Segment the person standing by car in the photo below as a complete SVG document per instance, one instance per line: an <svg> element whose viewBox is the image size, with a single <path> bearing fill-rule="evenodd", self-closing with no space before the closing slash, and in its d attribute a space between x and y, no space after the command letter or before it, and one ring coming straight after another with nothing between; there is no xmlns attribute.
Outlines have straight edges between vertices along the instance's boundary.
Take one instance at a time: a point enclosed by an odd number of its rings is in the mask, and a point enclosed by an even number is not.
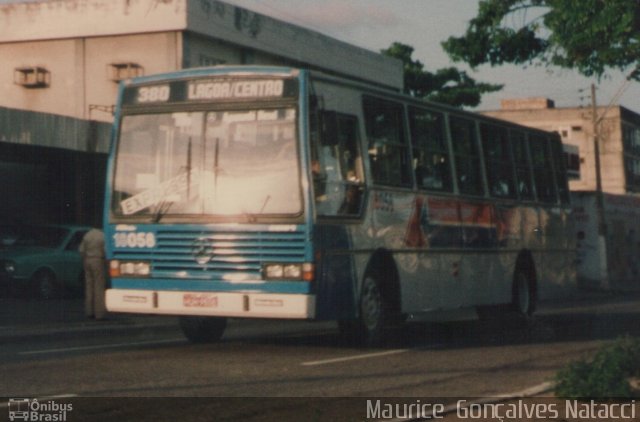
<svg viewBox="0 0 640 422"><path fill-rule="evenodd" d="M106 316L105 296L106 282L106 275L104 245L104 235L101 230L94 228L86 233L79 247L79 251L82 257L85 275L85 313L88 318L94 318L97 320L103 320Z"/></svg>

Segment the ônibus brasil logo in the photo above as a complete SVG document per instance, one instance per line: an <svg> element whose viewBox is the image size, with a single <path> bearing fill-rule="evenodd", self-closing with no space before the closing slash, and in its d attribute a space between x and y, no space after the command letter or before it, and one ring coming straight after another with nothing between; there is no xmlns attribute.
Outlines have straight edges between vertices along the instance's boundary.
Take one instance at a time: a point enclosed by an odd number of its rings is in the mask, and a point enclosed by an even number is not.
<svg viewBox="0 0 640 422"><path fill-rule="evenodd" d="M41 400L35 399L22 398L18 399L9 399L8 405L9 421L32 421L63 422L67 420L67 416L73 409L72 403L60 403L53 400Z"/></svg>

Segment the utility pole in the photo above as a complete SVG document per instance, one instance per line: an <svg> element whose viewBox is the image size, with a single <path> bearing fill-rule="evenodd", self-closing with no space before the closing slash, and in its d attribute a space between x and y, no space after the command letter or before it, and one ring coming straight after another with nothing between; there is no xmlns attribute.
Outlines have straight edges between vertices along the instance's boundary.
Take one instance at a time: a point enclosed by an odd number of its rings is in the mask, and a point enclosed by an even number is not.
<svg viewBox="0 0 640 422"><path fill-rule="evenodd" d="M601 287L608 290L609 286L607 251L607 228L605 214L604 195L602 185L602 179L600 153L600 133L599 128L600 120L597 114L596 89L595 84L591 84L592 119L593 143L595 160L596 192L596 205L598 240L598 248L599 254Z"/></svg>

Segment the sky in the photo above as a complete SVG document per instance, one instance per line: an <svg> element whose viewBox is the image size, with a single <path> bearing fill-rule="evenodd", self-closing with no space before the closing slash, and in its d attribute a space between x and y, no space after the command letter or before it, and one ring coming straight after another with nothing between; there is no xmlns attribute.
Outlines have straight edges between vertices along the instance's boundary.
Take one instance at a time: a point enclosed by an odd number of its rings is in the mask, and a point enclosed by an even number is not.
<svg viewBox="0 0 640 422"><path fill-rule="evenodd" d="M397 41L415 47L413 58L421 61L427 70L432 71L445 67L454 66L467 71L476 81L504 84L504 89L497 93L485 94L478 109L499 109L501 98L545 97L554 100L557 107L591 106L590 85L595 82L597 86L596 97L599 105L620 104L640 114L640 82L626 83L621 72L612 72L610 76L599 81L583 77L574 71L530 65L526 68L519 66L480 67L474 71L464 64L452 62L441 47L441 42L452 36L460 36L465 32L468 22L476 15L479 0L224 0L227 2L318 31L324 34L373 51L379 51ZM616 95L621 89L623 94L616 100Z"/></svg>
<svg viewBox="0 0 640 422"><path fill-rule="evenodd" d="M465 31L469 20L476 15L479 0L224 0L228 3L236 5L323 33L334 38L377 52L396 41L413 46L415 50L413 58L422 62L430 72L451 65L467 71L477 82L487 82L506 85L498 93L484 94L479 110L499 109L502 98L545 97L554 100L557 107L590 107L590 83L597 83L596 97L599 105L620 104L640 114L640 82L626 83L621 72L612 72L608 77L598 81L580 76L577 72L567 70L530 65L526 67L509 65L496 67L483 66L473 70L464 64L452 62L441 47L441 42L452 36L461 36ZM0 4L22 1L26 0L0 0ZM618 98L617 92L623 92Z"/></svg>

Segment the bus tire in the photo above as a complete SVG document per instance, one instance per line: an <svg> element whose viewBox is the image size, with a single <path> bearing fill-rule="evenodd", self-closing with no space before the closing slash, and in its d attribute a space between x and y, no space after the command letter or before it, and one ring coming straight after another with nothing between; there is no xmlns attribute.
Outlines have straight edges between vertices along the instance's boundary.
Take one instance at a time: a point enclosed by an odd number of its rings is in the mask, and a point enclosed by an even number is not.
<svg viewBox="0 0 640 422"><path fill-rule="evenodd" d="M183 333L188 340L193 343L208 343L217 342L223 336L227 323L227 319L219 317L206 317L184 316L179 318L180 327Z"/></svg>
<svg viewBox="0 0 640 422"><path fill-rule="evenodd" d="M511 312L513 314L515 321L518 325L527 327L531 325L533 321L533 316L536 306L536 288L530 271L520 267L516 270L514 274L512 295Z"/></svg>
<svg viewBox="0 0 640 422"><path fill-rule="evenodd" d="M382 345L385 339L385 332L389 323L390 311L389 303L382 290L379 278L373 274L369 274L364 278L361 289L359 304L359 317L355 325L355 329L353 333L357 342L366 346L373 347Z"/></svg>

